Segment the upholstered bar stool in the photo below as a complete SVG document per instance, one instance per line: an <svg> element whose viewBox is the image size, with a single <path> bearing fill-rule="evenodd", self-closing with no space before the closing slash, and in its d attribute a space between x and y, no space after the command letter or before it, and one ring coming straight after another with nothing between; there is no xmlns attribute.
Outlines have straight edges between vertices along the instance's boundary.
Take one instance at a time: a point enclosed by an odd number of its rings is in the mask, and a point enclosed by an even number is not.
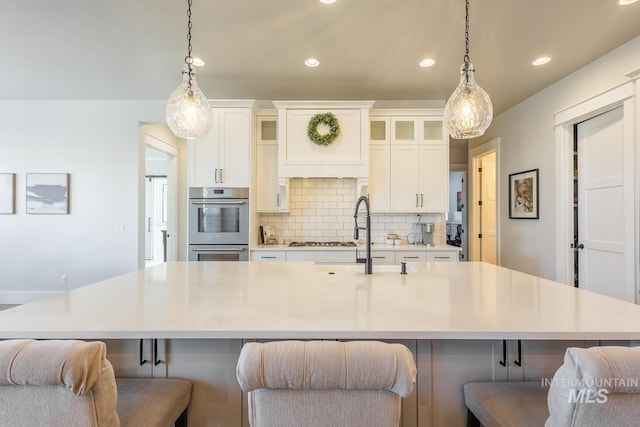
<svg viewBox="0 0 640 427"><path fill-rule="evenodd" d="M106 358L106 345L101 342L88 342L73 340L8 340L0 342L0 423L7 426L114 427L122 426L149 427L180 426L187 426L186 411L190 398L192 385L189 381L177 379L131 378L116 380L111 364Z"/></svg>
<svg viewBox="0 0 640 427"><path fill-rule="evenodd" d="M248 392L249 410L249 422L252 427L345 427L386 427L399 425L401 414L401 398L409 396L414 388L417 370L411 352L403 345L369 341L338 342L334 341L281 341L265 343L248 343L242 348L237 367L238 380L243 391Z"/></svg>
<svg viewBox="0 0 640 427"><path fill-rule="evenodd" d="M640 426L640 347L605 346L588 348L568 348L565 354L563 365L557 370L547 391L540 382L482 383L469 383L464 386L465 402L469 410L468 426L476 426L481 424L486 427L529 426L563 427Z"/></svg>

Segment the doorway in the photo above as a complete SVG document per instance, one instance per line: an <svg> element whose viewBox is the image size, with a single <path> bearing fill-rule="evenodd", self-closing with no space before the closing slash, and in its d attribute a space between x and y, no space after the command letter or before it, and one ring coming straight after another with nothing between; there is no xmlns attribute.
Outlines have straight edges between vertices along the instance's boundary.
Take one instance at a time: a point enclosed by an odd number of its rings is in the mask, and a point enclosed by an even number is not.
<svg viewBox="0 0 640 427"><path fill-rule="evenodd" d="M467 247L467 226L466 203L467 193L466 186L467 182L466 175L466 170L453 170L452 167L450 171L449 190L449 208L446 219L446 244L461 247L459 254L459 261L466 261L468 252Z"/></svg>
<svg viewBox="0 0 640 427"><path fill-rule="evenodd" d="M180 200L186 197L182 188L184 170L184 141L174 137L166 125L142 124L139 129L140 159L139 191L141 196L139 200L139 268L165 261L173 261L186 258L186 246L183 254L179 250L186 237L186 226L182 223L186 220L178 214L186 207L186 201L181 204Z"/></svg>
<svg viewBox="0 0 640 427"><path fill-rule="evenodd" d="M636 196L635 172L634 125L635 103L633 82L629 81L555 113L556 155L556 216L557 230L556 251L557 257L556 280L565 284L595 291L631 302L637 302L636 246L637 226L636 219L639 212Z"/></svg>
<svg viewBox="0 0 640 427"><path fill-rule="evenodd" d="M469 235L469 260L486 262L498 265L499 259L499 229L498 225L499 211L498 197L499 193L498 163L499 155L499 137L475 148L470 152L472 181L471 186L471 202L469 212L472 225Z"/></svg>

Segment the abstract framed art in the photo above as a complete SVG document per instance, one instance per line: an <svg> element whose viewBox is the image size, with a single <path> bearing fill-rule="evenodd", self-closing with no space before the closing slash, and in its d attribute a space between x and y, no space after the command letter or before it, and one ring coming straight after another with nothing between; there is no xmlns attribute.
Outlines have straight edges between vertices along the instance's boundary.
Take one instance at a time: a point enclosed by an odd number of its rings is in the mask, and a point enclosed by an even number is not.
<svg viewBox="0 0 640 427"><path fill-rule="evenodd" d="M15 214L15 174L11 173L0 173L0 214Z"/></svg>
<svg viewBox="0 0 640 427"><path fill-rule="evenodd" d="M527 171L515 173L509 175L509 218L518 219L539 219L539 197L538 188L539 190L538 180L539 168Z"/></svg>
<svg viewBox="0 0 640 427"><path fill-rule="evenodd" d="M26 176L26 213L31 214L69 214L69 174L65 173L28 173Z"/></svg>

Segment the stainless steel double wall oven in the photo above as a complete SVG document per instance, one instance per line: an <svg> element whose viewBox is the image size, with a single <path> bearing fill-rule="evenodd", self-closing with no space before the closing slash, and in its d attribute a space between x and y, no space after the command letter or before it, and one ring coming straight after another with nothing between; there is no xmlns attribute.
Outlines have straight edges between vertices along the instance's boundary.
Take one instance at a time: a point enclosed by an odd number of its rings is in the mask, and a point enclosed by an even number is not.
<svg viewBox="0 0 640 427"><path fill-rule="evenodd" d="M189 253L188 260L193 261L247 261L249 257L248 245L249 235L249 188L222 188L194 187L189 189Z"/></svg>

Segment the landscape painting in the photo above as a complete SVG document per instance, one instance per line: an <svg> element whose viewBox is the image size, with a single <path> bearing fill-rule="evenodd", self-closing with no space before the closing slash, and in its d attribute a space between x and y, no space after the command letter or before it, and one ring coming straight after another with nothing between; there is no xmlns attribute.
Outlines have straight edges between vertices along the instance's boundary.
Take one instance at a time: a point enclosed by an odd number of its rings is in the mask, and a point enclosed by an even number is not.
<svg viewBox="0 0 640 427"><path fill-rule="evenodd" d="M14 204L15 198L15 174L11 173L0 173L0 214L14 214L15 210Z"/></svg>
<svg viewBox="0 0 640 427"><path fill-rule="evenodd" d="M31 214L68 214L69 210L68 198L69 180L69 174L63 173L28 173L26 179L26 213Z"/></svg>

